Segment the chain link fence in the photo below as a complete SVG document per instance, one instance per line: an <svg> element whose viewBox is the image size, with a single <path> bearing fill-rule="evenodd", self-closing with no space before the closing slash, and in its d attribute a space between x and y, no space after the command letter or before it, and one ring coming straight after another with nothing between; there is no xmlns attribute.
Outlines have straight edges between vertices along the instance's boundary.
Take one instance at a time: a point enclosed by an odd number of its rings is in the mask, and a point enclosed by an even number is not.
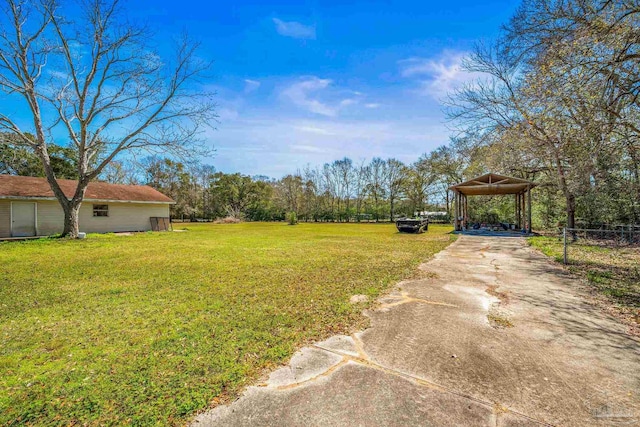
<svg viewBox="0 0 640 427"><path fill-rule="evenodd" d="M591 249L599 247L611 249L640 247L640 225L617 225L599 229L564 228L562 232L563 246L563 261L565 265L570 262L571 250L572 247L579 247Z"/></svg>

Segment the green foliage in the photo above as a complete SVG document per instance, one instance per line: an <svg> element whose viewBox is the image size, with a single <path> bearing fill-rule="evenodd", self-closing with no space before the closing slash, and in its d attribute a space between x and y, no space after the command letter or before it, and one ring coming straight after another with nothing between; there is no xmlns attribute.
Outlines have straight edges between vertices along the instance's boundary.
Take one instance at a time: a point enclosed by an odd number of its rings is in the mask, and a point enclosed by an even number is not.
<svg viewBox="0 0 640 427"><path fill-rule="evenodd" d="M412 216L416 210L442 210L440 196L431 186L436 180L428 164L424 162L408 166L395 159L374 158L369 164L354 165L348 157L315 169L308 169L301 173L287 175L278 180L273 180L266 177L237 174L216 173L202 165L187 165L168 159L152 158L147 160L144 182L172 197L177 203L172 209L172 217L190 219L235 217L250 221L286 221L288 212L295 212L300 221L333 222L358 222L364 220L387 220L396 215ZM119 180L127 180L127 171L115 164L106 176Z"/></svg>
<svg viewBox="0 0 640 427"><path fill-rule="evenodd" d="M298 223L297 215L295 211L292 211L287 214L287 221L289 225L297 225Z"/></svg>
<svg viewBox="0 0 640 427"><path fill-rule="evenodd" d="M374 298L398 280L414 273L418 264L450 244L450 227L430 227L429 232L421 235L398 234L392 225L301 224L295 228L278 223L243 223L235 225L191 224L187 233L143 233L132 236L94 235L79 241L47 239L18 243L0 243L0 337L0 425L183 425L197 412L222 399L236 396L241 389L290 357L302 344L338 333L345 333L363 325L362 307L347 304L353 294L364 294Z"/></svg>
<svg viewBox="0 0 640 427"><path fill-rule="evenodd" d="M254 215L248 219L256 220L269 219L270 206L270 199L273 190L268 183L261 181L257 181L248 176L239 174L232 174L216 173L212 178L209 191L210 199L215 216L231 216L239 218L245 218L250 214Z"/></svg>
<svg viewBox="0 0 640 427"><path fill-rule="evenodd" d="M44 170L41 161L31 149L20 145L15 142L17 137L11 134L0 132L0 174L7 174L25 176L45 177ZM57 178L76 179L78 175L75 150L68 147L64 147L51 143L48 147L48 151L53 172Z"/></svg>
<svg viewBox="0 0 640 427"><path fill-rule="evenodd" d="M201 192L198 185L196 171L191 169L186 165L168 158L151 157L146 160L144 182L172 198L177 203L171 206L171 215L175 218L195 218L198 211L203 212L203 200L201 197ZM211 171L207 176L211 175Z"/></svg>

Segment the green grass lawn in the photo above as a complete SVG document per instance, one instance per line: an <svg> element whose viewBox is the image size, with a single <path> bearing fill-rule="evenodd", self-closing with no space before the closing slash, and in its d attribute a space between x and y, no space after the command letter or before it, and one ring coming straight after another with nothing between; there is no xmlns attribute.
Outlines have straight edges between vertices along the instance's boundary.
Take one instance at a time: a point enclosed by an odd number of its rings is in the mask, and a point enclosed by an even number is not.
<svg viewBox="0 0 640 427"><path fill-rule="evenodd" d="M298 347L309 341L363 326L362 305L352 306L347 300L356 293L375 297L397 280L415 274L416 266L451 243L450 227L434 226L424 235L398 234L392 225L312 224L251 223L227 225L187 224L188 232L146 233L130 236L92 235L84 241L48 240L0 243L0 425L23 425L120 424L147 425L184 424L198 411L238 394L242 388L276 365L285 362Z"/></svg>
<svg viewBox="0 0 640 427"><path fill-rule="evenodd" d="M623 318L631 323L636 329L640 324L640 249L631 247L627 248L613 248L581 243L568 245L569 263L568 267L570 271L584 278L594 292L604 297L616 306ZM563 241L557 237L539 236L529 238L529 242L548 256L552 257L558 262L563 263Z"/></svg>

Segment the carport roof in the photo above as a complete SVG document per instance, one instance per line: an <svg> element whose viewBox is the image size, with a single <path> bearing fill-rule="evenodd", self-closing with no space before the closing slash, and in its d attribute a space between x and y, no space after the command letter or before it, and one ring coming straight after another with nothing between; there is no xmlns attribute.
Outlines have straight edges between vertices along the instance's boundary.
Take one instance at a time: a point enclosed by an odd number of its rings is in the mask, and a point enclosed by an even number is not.
<svg viewBox="0 0 640 427"><path fill-rule="evenodd" d="M513 194L518 194L538 185L528 180L489 173L478 177L449 187L450 190L466 195L490 195Z"/></svg>

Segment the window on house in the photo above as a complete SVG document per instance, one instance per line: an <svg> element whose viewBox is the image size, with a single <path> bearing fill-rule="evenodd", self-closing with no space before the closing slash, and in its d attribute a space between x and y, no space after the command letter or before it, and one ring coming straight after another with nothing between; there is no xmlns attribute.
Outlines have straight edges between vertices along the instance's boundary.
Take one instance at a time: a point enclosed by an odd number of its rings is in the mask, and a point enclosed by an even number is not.
<svg viewBox="0 0 640 427"><path fill-rule="evenodd" d="M108 205L100 205L94 204L93 207L93 216L96 217L107 217L109 216L109 212Z"/></svg>

